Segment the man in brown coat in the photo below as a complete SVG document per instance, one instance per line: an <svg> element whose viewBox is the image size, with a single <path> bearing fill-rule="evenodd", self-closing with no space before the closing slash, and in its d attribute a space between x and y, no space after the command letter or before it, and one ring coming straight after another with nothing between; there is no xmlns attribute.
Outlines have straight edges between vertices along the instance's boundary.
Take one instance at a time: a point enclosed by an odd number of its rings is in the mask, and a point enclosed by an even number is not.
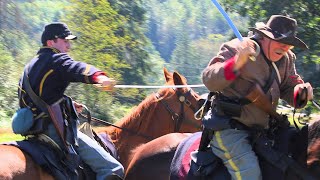
<svg viewBox="0 0 320 180"><path fill-rule="evenodd" d="M295 68L295 64L296 55L290 50L294 47L308 49L307 45L296 36L297 23L295 19L286 16L278 15L272 15L266 24L260 22L256 24L256 28L251 28L253 36L249 38L245 38L242 42L237 39L232 40L223 44L218 53L210 62L204 70L202 74L203 83L212 92L220 92L217 107L212 109L213 120L218 122L221 125L220 121L227 122L235 120L249 127L255 126L259 126L267 129L270 118L269 114L251 102L244 100L252 87L257 85L261 87L272 105L273 110L275 110L279 99L283 99L295 108L300 108L306 104L301 102L305 102L312 99L313 95L312 88L309 83L305 83L297 73ZM210 144L213 152L222 159L233 179L241 179L252 180L262 179L259 164L256 156L247 138L249 132L223 125L219 127L213 127L214 133L212 140ZM238 108L233 108L233 112L229 112L228 104L238 105ZM303 93L303 89L307 89L307 93ZM237 113L234 109L238 109Z"/></svg>

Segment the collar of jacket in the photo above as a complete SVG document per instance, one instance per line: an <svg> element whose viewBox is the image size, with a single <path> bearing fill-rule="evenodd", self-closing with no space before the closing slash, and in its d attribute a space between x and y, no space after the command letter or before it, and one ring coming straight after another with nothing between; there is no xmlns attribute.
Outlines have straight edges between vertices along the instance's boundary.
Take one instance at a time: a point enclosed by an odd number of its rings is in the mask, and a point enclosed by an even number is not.
<svg viewBox="0 0 320 180"><path fill-rule="evenodd" d="M43 48L42 46L38 52L38 54L44 52L50 52L57 53L61 53L58 49L51 47L47 46L43 46Z"/></svg>

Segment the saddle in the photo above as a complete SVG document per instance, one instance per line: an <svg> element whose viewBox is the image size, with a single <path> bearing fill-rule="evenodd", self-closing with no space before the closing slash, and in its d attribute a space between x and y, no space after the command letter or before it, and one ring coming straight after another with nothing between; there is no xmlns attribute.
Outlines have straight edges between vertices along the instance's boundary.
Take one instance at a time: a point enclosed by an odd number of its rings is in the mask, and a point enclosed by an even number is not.
<svg viewBox="0 0 320 180"><path fill-rule="evenodd" d="M29 154L36 164L38 165L45 171L54 177L58 180L71 179L80 179L84 180L91 179L95 179L95 174L91 168L86 164L80 160L79 165L76 172L74 170L73 165L69 165L68 163L72 163L67 160L64 153L56 143L49 137L43 134L38 134L36 135L29 136L26 140L3 143L5 145L10 145L15 146L25 152ZM86 134L94 139L108 152L117 159L118 157L114 144L112 142L106 134L97 134L92 130L90 125L85 123L78 129L82 132Z"/></svg>
<svg viewBox="0 0 320 180"><path fill-rule="evenodd" d="M11 145L17 147L30 155L34 162L38 165L45 171L54 177L59 180L62 179L75 179L77 175L68 165L64 163L64 154L56 143L47 136L43 134L40 135L28 137L26 140L3 143L5 145Z"/></svg>
<svg viewBox="0 0 320 180"><path fill-rule="evenodd" d="M307 132L307 127L299 131L299 130L291 127L287 129L282 129L276 132L276 136L272 140L264 138L257 138L253 143L254 150L257 154L264 179L289 179L293 178L308 179L315 179L306 170L305 166L297 163L296 160L296 156L306 152L301 151L306 151L306 147L299 150L299 152L291 152L291 148L297 150L297 147L292 146L292 142L301 137L301 131ZM217 156L213 154L210 147L200 151L198 149L201 137L201 132L199 132L186 139L180 143L174 156L171 166L171 175L170 179L174 180L177 179L186 179L190 180L197 179L231 179L231 177L221 161ZM273 151L278 153L270 153L270 149L267 147L271 147ZM266 143L272 143L267 146ZM295 174L299 172L299 175Z"/></svg>

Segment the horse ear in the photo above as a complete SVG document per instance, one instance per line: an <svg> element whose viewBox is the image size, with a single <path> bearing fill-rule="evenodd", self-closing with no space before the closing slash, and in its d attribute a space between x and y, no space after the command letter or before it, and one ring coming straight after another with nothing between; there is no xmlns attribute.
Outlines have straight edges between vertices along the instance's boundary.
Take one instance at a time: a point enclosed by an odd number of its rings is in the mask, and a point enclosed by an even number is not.
<svg viewBox="0 0 320 180"><path fill-rule="evenodd" d="M167 83L168 81L169 83L170 79L172 79L172 76L166 68L164 67L163 69L165 78Z"/></svg>
<svg viewBox="0 0 320 180"><path fill-rule="evenodd" d="M177 72L175 71L173 74L173 78L175 86L176 85L186 85L187 84L186 81L187 81L186 78L181 75Z"/></svg>

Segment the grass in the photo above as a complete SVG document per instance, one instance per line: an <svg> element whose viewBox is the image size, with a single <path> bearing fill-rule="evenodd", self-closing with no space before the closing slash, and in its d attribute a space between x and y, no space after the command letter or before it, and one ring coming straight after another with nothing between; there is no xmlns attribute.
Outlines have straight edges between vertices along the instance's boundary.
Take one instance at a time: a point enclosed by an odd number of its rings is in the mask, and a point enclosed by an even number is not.
<svg viewBox="0 0 320 180"><path fill-rule="evenodd" d="M23 140L24 138L23 136L15 134L10 130L12 129L5 129L1 128L0 131L0 143L12 141L16 141Z"/></svg>

